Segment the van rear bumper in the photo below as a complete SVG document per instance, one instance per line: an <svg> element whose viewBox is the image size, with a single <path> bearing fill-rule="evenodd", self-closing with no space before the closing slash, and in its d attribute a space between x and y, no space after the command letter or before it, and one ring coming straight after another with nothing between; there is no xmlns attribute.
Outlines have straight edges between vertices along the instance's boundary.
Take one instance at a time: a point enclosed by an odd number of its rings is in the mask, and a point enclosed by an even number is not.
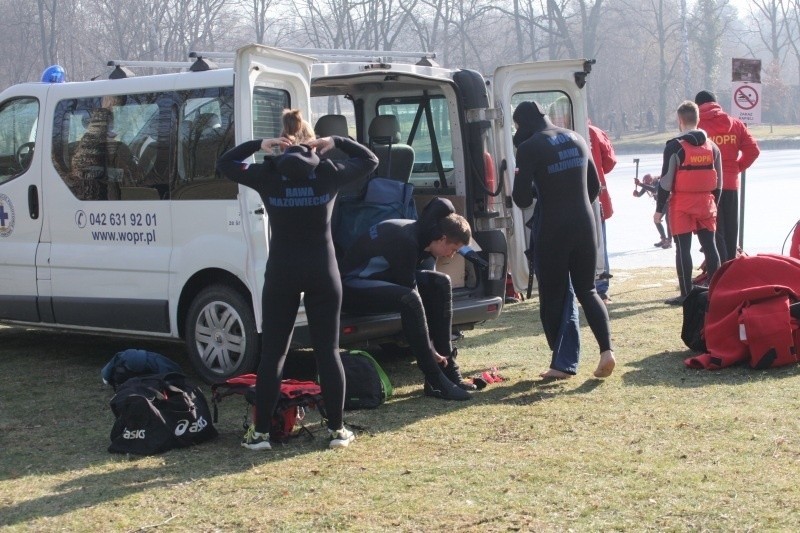
<svg viewBox="0 0 800 533"><path fill-rule="evenodd" d="M402 327L399 312L391 314L369 315L358 315L342 314L341 322L340 344L344 346L368 342L373 345L402 336ZM485 298L453 301L453 324L454 328L468 329L467 326L497 318L502 310L503 299L499 297L487 297Z"/></svg>
<svg viewBox="0 0 800 533"><path fill-rule="evenodd" d="M377 345L402 339L402 326L399 313L364 315L355 315L343 313L341 317L340 336L339 342L341 346L368 345ZM453 328L458 329L469 329L476 324L497 318L502 310L503 302L502 297L487 297L477 299L453 300ZM292 342L292 347L307 347L311 345L307 324L295 327Z"/></svg>

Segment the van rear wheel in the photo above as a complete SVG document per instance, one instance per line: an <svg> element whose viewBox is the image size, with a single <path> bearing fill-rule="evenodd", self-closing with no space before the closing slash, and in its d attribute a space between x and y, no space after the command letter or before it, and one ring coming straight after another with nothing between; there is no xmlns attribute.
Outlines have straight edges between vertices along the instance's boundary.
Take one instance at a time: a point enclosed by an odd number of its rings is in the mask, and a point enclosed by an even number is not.
<svg viewBox="0 0 800 533"><path fill-rule="evenodd" d="M258 334L251 303L236 290L226 285L215 285L206 288L199 292L188 309L186 320L186 345L190 361L201 378L208 383L223 381L231 377L254 371L257 367L260 354Z"/></svg>

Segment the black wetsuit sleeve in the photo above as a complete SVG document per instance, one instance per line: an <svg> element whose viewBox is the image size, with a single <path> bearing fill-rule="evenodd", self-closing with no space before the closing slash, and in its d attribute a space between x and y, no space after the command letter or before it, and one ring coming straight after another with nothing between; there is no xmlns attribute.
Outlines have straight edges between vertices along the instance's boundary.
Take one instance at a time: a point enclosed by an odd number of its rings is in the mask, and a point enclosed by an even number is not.
<svg viewBox="0 0 800 533"><path fill-rule="evenodd" d="M242 162L259 150L261 145L261 139L245 142L229 150L222 155L217 162L217 171L233 181L255 189L259 189L259 183L263 182L264 177L263 168L264 164L249 164Z"/></svg>
<svg viewBox="0 0 800 533"><path fill-rule="evenodd" d="M378 167L378 158L374 153L364 146L346 137L332 136L333 141L336 148L341 150L350 157L345 160L336 162L336 181L340 185L362 178L373 172Z"/></svg>
<svg viewBox="0 0 800 533"><path fill-rule="evenodd" d="M512 194L512 199L517 206L524 209L530 206L536 196L533 184L534 164L530 155L531 147L528 146L528 141L519 146L516 156L516 163L517 169L515 176Z"/></svg>
<svg viewBox="0 0 800 533"><path fill-rule="evenodd" d="M675 177L683 150L679 143L675 139L668 141L664 152L661 176L659 180L658 194L656 200L656 212L664 213L665 205L671 193Z"/></svg>

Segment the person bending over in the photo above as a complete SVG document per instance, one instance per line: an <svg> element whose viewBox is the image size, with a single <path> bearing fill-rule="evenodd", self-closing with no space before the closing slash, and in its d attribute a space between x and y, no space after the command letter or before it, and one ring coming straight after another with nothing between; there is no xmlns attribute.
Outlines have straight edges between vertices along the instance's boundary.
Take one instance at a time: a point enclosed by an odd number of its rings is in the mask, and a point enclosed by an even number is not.
<svg viewBox="0 0 800 533"><path fill-rule="evenodd" d="M230 179L255 190L261 195L270 223L271 231L262 300L262 345L256 385L256 418L242 442L243 447L256 450L271 448L268 435L271 419L278 401L283 370L302 294L326 409L331 448L346 447L355 437L343 424L345 379L339 353L341 287L331 234L331 212L338 188L347 182L365 177L377 167L378 159L371 151L350 139L335 136L310 140L307 145L291 146L291 141L285 137L248 141L223 154L217 164L218 171ZM243 161L260 149L269 153L275 148L285 150L279 157L267 156L262 164L248 164ZM349 154L349 160L319 160L316 151L324 153L335 147Z"/></svg>
<svg viewBox="0 0 800 533"><path fill-rule="evenodd" d="M400 312L404 335L425 378L424 391L427 396L453 400L468 400L472 396L466 391L476 388L463 380L456 362L457 353L451 344L452 324L452 290L449 275L426 269L431 261L441 257L451 257L471 240L471 231L467 221L457 213L449 200L435 197L426 207L418 221L395 219L379 222L352 244L340 262L343 286L343 310L357 315Z"/></svg>

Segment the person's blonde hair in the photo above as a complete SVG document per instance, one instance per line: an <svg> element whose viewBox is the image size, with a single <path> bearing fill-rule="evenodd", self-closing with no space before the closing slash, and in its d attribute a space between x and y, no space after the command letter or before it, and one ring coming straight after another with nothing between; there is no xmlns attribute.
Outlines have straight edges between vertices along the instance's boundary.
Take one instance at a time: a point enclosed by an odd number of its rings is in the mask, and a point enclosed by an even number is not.
<svg viewBox="0 0 800 533"><path fill-rule="evenodd" d="M307 143L315 138L315 134L310 124L303 119L300 109L287 109L283 111L282 120L283 130L280 136L288 138L295 145Z"/></svg>
<svg viewBox="0 0 800 533"><path fill-rule="evenodd" d="M692 127L696 127L699 122L699 108L694 102L687 100L680 104L677 110L677 113L684 125Z"/></svg>

